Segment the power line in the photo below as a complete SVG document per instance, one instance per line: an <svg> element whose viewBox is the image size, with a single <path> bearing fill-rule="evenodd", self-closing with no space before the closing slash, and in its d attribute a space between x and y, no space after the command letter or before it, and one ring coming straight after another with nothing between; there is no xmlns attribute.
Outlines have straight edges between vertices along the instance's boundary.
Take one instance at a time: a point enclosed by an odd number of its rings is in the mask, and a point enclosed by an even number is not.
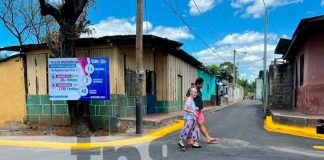
<svg viewBox="0 0 324 160"><path fill-rule="evenodd" d="M202 13L195 1L196 0L192 0L195 6L199 13L199 14L202 18L207 27L207 28L212 35L215 39L218 39L216 36L215 32L212 30L212 28L207 21L205 17ZM221 42L223 41L217 41L218 44L225 49L232 50L234 49L232 49L227 47Z"/></svg>
<svg viewBox="0 0 324 160"><path fill-rule="evenodd" d="M197 51L191 41L189 41L189 43L195 54L196 52L197 54Z"/></svg>
<svg viewBox="0 0 324 160"><path fill-rule="evenodd" d="M176 10L178 13L181 12L181 11L178 0L174 0L176 8ZM191 40L188 41L188 42L190 46L191 50L192 49L194 53L197 53L197 51L194 46ZM177 17L175 17L175 22L177 25L178 27L179 25L179 23ZM185 49L187 45L184 45Z"/></svg>
<svg viewBox="0 0 324 160"><path fill-rule="evenodd" d="M181 11L179 5L178 0L173 1L175 2L176 9L178 13ZM176 26L179 26L179 22L177 21L179 21L177 17L174 17L174 19Z"/></svg>
<svg viewBox="0 0 324 160"><path fill-rule="evenodd" d="M179 17L182 22L187 26L198 39L205 45L216 55L225 61L228 61L220 55L211 47L210 46L210 45L203 40L193 29L182 17L183 16L180 16L178 12L169 4L167 0L163 0L166 5L172 10L175 15Z"/></svg>

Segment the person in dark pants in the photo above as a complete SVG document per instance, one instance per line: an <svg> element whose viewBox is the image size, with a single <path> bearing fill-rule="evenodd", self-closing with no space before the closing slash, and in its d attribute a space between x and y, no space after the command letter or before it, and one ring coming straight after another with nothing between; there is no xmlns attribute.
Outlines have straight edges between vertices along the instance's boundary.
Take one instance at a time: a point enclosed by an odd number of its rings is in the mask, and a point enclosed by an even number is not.
<svg viewBox="0 0 324 160"><path fill-rule="evenodd" d="M211 137L208 133L207 129L206 128L205 120L202 110L203 112L203 102L201 89L202 89L204 82L203 78L200 77L196 79L194 88L195 87L197 91L197 95L194 99L195 104L198 109L196 112L197 114L197 120L199 127L200 131L204 136L205 137L207 142L210 143L216 141L216 138ZM190 89L189 89L186 95L188 98L190 95Z"/></svg>

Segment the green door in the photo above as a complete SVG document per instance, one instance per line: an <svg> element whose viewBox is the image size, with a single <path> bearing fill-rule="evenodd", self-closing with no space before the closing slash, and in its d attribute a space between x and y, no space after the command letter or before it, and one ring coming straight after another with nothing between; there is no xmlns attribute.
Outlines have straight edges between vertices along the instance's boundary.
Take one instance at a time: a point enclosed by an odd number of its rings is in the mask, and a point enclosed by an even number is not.
<svg viewBox="0 0 324 160"><path fill-rule="evenodd" d="M178 75L177 78L177 84L178 98L178 102L179 110L182 110L183 108L183 97L184 99L183 95L182 90L183 92L182 80L182 76Z"/></svg>

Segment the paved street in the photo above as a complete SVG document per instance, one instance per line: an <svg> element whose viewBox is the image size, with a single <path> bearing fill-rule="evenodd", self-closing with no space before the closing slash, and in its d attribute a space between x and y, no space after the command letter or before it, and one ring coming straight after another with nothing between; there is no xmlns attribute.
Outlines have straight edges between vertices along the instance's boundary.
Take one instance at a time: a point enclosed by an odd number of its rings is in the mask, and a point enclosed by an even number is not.
<svg viewBox="0 0 324 160"><path fill-rule="evenodd" d="M75 159L82 160L90 160L89 155L92 155L90 159L97 160L107 159L112 160L122 160L126 159L131 160L144 159L150 157L155 160L165 159L176 160L184 159L191 160L197 160L201 159L206 160L218 159L245 160L259 160L264 159L268 160L283 159L299 160L324 159L324 151L318 151L311 148L315 145L324 145L324 141L268 132L263 129L263 120L261 107L257 102L247 100L213 113L208 114L206 119L209 133L221 139L217 144L206 144L203 139L201 143L203 149L194 149L190 148L185 152L180 151L177 145L179 132L175 132L163 138L154 141L150 143L140 144L133 146L125 147L117 149L108 148L95 150L79 151L59 150L38 149L10 147L0 147L0 160L71 160Z"/></svg>

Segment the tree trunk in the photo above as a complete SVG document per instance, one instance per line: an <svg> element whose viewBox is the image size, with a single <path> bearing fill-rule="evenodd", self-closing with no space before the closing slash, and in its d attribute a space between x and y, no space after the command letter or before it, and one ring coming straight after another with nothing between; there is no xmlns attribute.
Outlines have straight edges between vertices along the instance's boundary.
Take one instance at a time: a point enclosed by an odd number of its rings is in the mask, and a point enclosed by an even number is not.
<svg viewBox="0 0 324 160"><path fill-rule="evenodd" d="M68 108L70 116L71 126L71 133L72 135L83 136L91 136L90 132L94 132L95 129L94 128L91 121L90 117L90 113L89 102L87 101L68 101Z"/></svg>
<svg viewBox="0 0 324 160"><path fill-rule="evenodd" d="M60 27L60 38L62 46L61 49L61 57L67 58L70 57L76 57L74 41L79 38L81 30L76 27L76 24L80 16L83 12L90 0L65 0L63 4L59 7L55 7L51 5L44 0L39 0L40 3L41 15L45 16L50 15L59 23ZM91 132L95 131L92 125L90 117L90 110L88 101L68 101L68 108L70 116L71 126L71 134L79 136L89 136ZM80 24L86 22L84 18Z"/></svg>
<svg viewBox="0 0 324 160"><path fill-rule="evenodd" d="M91 136L91 132L94 132L95 130L92 124L90 117L90 109L89 102L87 101L69 101L67 102L68 106L68 109L70 117L71 127L71 135L82 136ZM76 57L75 48L75 43L73 39L68 37L64 32L60 32L64 38L63 37L62 48L62 57L66 58L75 57Z"/></svg>

